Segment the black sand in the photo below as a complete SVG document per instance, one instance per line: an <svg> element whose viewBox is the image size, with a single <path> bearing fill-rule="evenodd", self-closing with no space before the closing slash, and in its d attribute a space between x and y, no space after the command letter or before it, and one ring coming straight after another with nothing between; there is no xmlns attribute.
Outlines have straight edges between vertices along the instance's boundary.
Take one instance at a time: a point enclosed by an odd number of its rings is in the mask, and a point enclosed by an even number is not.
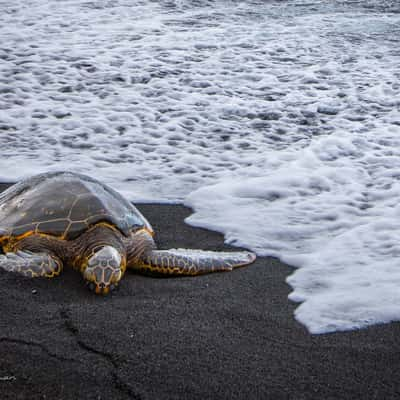
<svg viewBox="0 0 400 400"><path fill-rule="evenodd" d="M400 324L391 324L353 332L313 336L293 319L295 305L286 300L290 289L284 280L292 269L274 259L260 257L254 265L231 272L193 278L157 279L127 273L119 291L107 297L98 297L86 290L78 273L67 268L60 278L49 280L29 280L0 271L0 399L301 399L400 399ZM164 205L140 205L141 210L157 230L159 247L189 247L218 250L227 249L221 235L185 225L182 221L191 211L183 207Z"/></svg>

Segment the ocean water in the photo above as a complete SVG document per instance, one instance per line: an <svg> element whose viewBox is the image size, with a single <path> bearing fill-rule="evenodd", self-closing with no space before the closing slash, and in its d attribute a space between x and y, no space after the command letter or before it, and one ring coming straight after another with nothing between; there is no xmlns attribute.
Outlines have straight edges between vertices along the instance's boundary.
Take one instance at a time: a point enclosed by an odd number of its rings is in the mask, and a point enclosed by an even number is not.
<svg viewBox="0 0 400 400"><path fill-rule="evenodd" d="M108 183L134 201L180 202L193 207L195 212L187 222L224 232L227 242L251 248L260 255L273 255L298 268L287 280L293 289L290 299L300 303L294 316L314 334L359 328L374 324L400 320L400 71L400 4L396 1L233 1L31 0L1 0L0 5L0 181L13 181L40 172L65 169L86 173Z"/></svg>

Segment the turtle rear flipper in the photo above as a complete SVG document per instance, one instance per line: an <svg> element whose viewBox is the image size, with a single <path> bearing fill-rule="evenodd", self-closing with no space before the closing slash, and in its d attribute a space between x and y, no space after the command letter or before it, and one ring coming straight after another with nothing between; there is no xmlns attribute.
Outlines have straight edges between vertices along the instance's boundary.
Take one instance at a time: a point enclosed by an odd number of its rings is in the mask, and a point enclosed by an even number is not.
<svg viewBox="0 0 400 400"><path fill-rule="evenodd" d="M6 271L18 273L27 277L33 278L36 277L45 277L50 278L58 275L62 270L62 263L58 258L46 253L34 253L26 251L18 251L15 253L7 253L4 255L0 255L0 268Z"/></svg>
<svg viewBox="0 0 400 400"><path fill-rule="evenodd" d="M245 252L216 252L199 250L183 249L172 249L168 250L153 250L142 256L140 262L131 267L145 273L161 275L197 275L221 271L230 271L237 267L243 266L252 263L256 258L253 253Z"/></svg>

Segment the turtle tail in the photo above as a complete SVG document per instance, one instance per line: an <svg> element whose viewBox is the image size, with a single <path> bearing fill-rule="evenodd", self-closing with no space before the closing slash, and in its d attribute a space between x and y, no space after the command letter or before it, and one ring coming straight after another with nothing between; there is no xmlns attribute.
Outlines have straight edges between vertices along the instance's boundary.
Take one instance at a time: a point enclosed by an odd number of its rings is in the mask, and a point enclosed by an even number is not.
<svg viewBox="0 0 400 400"><path fill-rule="evenodd" d="M142 272L147 273L161 275L178 276L207 274L207 273L223 271L230 271L237 267L245 266L253 262L256 257L253 253L247 252L216 252L199 250L183 249L172 249L168 250L153 250L146 253L142 256L136 268Z"/></svg>

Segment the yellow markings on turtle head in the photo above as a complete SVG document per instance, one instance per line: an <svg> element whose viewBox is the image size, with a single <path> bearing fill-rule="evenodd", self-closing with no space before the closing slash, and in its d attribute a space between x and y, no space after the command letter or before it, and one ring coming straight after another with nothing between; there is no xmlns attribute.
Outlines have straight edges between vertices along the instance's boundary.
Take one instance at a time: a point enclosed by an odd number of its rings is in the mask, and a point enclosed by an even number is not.
<svg viewBox="0 0 400 400"><path fill-rule="evenodd" d="M95 291L96 294L101 294L105 295L109 293L110 289L111 288L107 287L101 288L100 286L96 286Z"/></svg>
<svg viewBox="0 0 400 400"><path fill-rule="evenodd" d="M89 259L91 255L87 257L82 258L82 257L79 253L74 259L72 262L72 264L73 268L78 270L82 273L85 271L88 265Z"/></svg>

